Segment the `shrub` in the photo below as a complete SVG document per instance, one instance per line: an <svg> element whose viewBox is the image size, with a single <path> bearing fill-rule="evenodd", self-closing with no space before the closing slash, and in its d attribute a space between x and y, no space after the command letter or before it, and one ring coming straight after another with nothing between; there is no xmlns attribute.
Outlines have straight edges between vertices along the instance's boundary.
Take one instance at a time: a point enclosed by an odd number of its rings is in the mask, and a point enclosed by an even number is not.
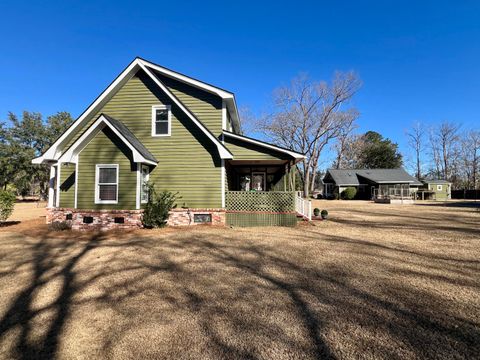
<svg viewBox="0 0 480 360"><path fill-rule="evenodd" d="M314 216L319 216L320 212L320 209L319 208L315 208L313 212L314 214Z"/></svg>
<svg viewBox="0 0 480 360"><path fill-rule="evenodd" d="M342 199L346 200L350 200L354 199L357 192L356 188L352 187L347 187L346 189L342 191L341 196Z"/></svg>
<svg viewBox="0 0 480 360"><path fill-rule="evenodd" d="M54 221L56 222L52 222L49 226L49 230L54 231L59 231L70 230L71 228L71 224L70 224L65 221Z"/></svg>
<svg viewBox="0 0 480 360"><path fill-rule="evenodd" d="M11 192L3 190L0 190L0 222L4 221L11 215L13 211L16 198L14 194Z"/></svg>
<svg viewBox="0 0 480 360"><path fill-rule="evenodd" d="M154 184L147 184L148 192L148 201L145 207L142 220L144 227L149 228L160 228L165 226L169 217L169 213L172 209L176 207L175 202L181 197L177 197L178 193L172 193L168 191L163 191L157 194L154 188Z"/></svg>
<svg viewBox="0 0 480 360"><path fill-rule="evenodd" d="M326 219L328 216L328 211L324 209L324 210L321 211L321 214L322 218Z"/></svg>

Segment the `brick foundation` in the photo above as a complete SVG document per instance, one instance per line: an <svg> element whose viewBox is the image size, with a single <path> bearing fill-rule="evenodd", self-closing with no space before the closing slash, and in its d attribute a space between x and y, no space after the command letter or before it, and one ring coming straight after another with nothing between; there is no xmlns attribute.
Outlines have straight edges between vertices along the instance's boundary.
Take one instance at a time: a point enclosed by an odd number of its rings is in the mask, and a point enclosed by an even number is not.
<svg viewBox="0 0 480 360"><path fill-rule="evenodd" d="M99 230L122 229L142 228L142 216L143 210L82 210L67 208L47 208L46 220L47 224L55 222L65 222L71 225L72 229L77 230ZM84 223L84 217L93 217L93 223ZM123 223L115 223L115 218L123 218ZM67 215L71 214L71 220L67 220Z"/></svg>
<svg viewBox="0 0 480 360"><path fill-rule="evenodd" d="M171 226L179 226L200 225L204 224L220 226L225 226L226 221L224 209L185 209L181 208L179 209L173 209L170 214L167 224ZM194 223L194 214L210 214L212 222L208 223Z"/></svg>
<svg viewBox="0 0 480 360"><path fill-rule="evenodd" d="M65 222L71 225L72 229L77 230L97 230L126 229L139 228L143 227L142 222L142 218L143 210L83 210L68 208L46 208L46 220L47 224L55 222ZM170 214L167 224L170 226L179 226L200 225L206 223L194 223L194 214L210 214L212 222L206 224L221 226L225 225L225 209L173 209ZM92 223L84 223L84 217L92 217ZM115 223L115 218L123 218L123 223ZM67 219L67 215L71 215L71 219Z"/></svg>

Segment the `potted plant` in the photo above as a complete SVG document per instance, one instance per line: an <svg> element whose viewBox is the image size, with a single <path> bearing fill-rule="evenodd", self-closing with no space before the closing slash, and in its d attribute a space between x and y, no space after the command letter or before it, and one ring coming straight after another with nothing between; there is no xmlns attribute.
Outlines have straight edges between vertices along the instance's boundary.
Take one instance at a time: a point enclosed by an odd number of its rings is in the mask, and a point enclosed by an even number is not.
<svg viewBox="0 0 480 360"><path fill-rule="evenodd" d="M324 209L324 210L321 211L321 215L322 219L326 220L328 217L328 211Z"/></svg>
<svg viewBox="0 0 480 360"><path fill-rule="evenodd" d="M313 211L315 217L318 217L320 214L320 210L319 208L315 208Z"/></svg>

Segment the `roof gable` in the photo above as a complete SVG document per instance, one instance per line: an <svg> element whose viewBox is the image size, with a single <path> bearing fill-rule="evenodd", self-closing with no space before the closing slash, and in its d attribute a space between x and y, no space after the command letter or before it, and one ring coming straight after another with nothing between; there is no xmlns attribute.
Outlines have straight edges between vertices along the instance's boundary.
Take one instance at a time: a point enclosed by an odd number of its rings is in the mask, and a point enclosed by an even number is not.
<svg viewBox="0 0 480 360"><path fill-rule="evenodd" d="M130 79L140 70L143 70L174 102L194 123L217 147L219 154L222 159L229 159L233 156L223 145L220 140L211 133L192 112L187 109L181 102L158 78L149 67L151 65L160 68L159 66L136 57L121 73L94 101L80 116L55 142L42 156L32 160L32 163L42 163L46 161L55 161L59 159L65 151L65 146L74 135L86 122L89 116L100 110L103 105ZM228 97L234 96L222 90L223 91L218 93ZM171 77L175 74L172 71L167 69ZM182 79L186 78L184 75L178 74ZM213 87L209 84L209 89L213 92ZM202 85L196 80L198 86Z"/></svg>
<svg viewBox="0 0 480 360"><path fill-rule="evenodd" d="M126 126L119 121L102 113L97 119L67 150L58 160L60 162L77 162L79 154L98 133L106 127L110 128L115 134L132 152L134 161L155 165L159 162L156 159L131 132Z"/></svg>

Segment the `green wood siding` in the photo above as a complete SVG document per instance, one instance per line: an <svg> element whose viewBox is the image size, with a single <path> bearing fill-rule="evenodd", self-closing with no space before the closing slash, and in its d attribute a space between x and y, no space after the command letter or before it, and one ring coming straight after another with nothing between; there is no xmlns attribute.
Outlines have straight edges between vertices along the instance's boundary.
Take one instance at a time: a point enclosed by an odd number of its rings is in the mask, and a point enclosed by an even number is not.
<svg viewBox="0 0 480 360"><path fill-rule="evenodd" d="M225 145L230 151L234 156L234 160L287 160L292 158L289 155L262 147L241 140L235 139L225 136Z"/></svg>
<svg viewBox="0 0 480 360"><path fill-rule="evenodd" d="M448 188L452 185L446 184L441 184L429 183L428 185L428 189L434 192L435 192L435 199L438 200L447 200L448 198ZM437 186L442 186L442 190L438 190Z"/></svg>
<svg viewBox="0 0 480 360"><path fill-rule="evenodd" d="M83 149L79 156L78 177L78 189L77 208L82 209L135 209L136 205L136 196L137 178L136 165L131 161L132 157L131 152L116 136L110 129L106 128L98 133L96 137ZM95 204L95 180L96 164L119 164L118 204Z"/></svg>
<svg viewBox="0 0 480 360"><path fill-rule="evenodd" d="M62 164L60 171L60 207L69 208L74 208L75 184L75 164Z"/></svg>
<svg viewBox="0 0 480 360"><path fill-rule="evenodd" d="M158 77L168 88L190 111L194 113L199 120L217 137L221 135L222 129L222 99L218 96L213 94L157 73Z"/></svg>
<svg viewBox="0 0 480 360"><path fill-rule="evenodd" d="M76 134L77 138L102 113L109 115L124 123L156 158L159 162L150 175L150 182L155 183L157 189L178 192L182 198L177 202L179 206L221 208L221 165L216 147L206 136L158 87L146 74L140 72L129 80L96 114L92 115L87 125ZM151 137L151 117L152 105L172 105L172 124L170 137ZM93 191L93 183L90 175L82 173L83 165L79 170L79 187L84 191ZM135 202L130 199L130 195L125 194L128 199L123 199L120 192L118 208L127 209L135 209ZM86 202L81 202L79 191L78 207L91 208L93 201L91 195ZM135 197L135 186L128 190ZM112 208L107 205L101 205L102 208ZM87 161L90 166L93 158ZM98 159L97 163L107 161ZM219 121L221 128L221 114ZM80 165L83 160L80 156Z"/></svg>

